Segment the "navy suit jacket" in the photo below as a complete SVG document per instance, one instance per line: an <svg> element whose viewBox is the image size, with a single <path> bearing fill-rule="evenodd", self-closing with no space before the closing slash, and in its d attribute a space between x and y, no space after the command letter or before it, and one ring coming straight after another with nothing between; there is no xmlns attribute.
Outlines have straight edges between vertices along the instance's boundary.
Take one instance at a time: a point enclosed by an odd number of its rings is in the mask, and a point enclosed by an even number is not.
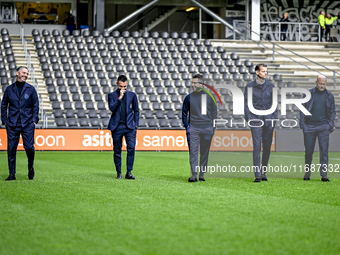
<svg viewBox="0 0 340 255"><path fill-rule="evenodd" d="M20 114L21 122L21 126L25 127L33 122L37 124L39 120L39 102L37 93L34 87L26 82L23 87L21 95L20 96L17 87L15 83L7 87L4 93L1 105L1 117L2 123L10 127L16 127L19 116Z"/></svg>
<svg viewBox="0 0 340 255"><path fill-rule="evenodd" d="M327 121L330 127L330 131L333 131L335 118L336 113L335 109L335 105L334 96L331 92L326 89L325 89L327 94L326 101L326 115ZM308 111L311 112L313 106L314 98L316 87L313 87L315 88L309 90L311 93L311 99L307 102L303 104ZM306 119L307 119L311 118L311 114L310 116L305 116L300 110L300 127L304 132L308 132L308 130L306 130L305 123Z"/></svg>
<svg viewBox="0 0 340 255"><path fill-rule="evenodd" d="M126 108L127 106L126 112L127 116L126 117L126 124L128 128L133 130L134 129L138 126L139 122L139 109L137 97L135 93L127 90L124 96L128 97L126 99ZM121 100L118 99L118 98L120 94L117 90L108 95L108 98L109 108L112 113L107 129L111 130L111 131L115 130L118 125L120 120L121 104Z"/></svg>
<svg viewBox="0 0 340 255"><path fill-rule="evenodd" d="M263 116L264 117L253 114L249 109L248 106L248 87L252 87L252 91L253 107L258 110L267 110L271 108L272 106L272 99L273 95L272 94L274 86L274 85L266 80L264 84L262 85L258 85L255 79L252 83L251 81L245 88L244 93L245 118L247 122L250 119L260 119L264 120L271 119L277 119L278 114L277 111L277 107L275 110L272 114ZM266 125L272 125L271 121L267 121L263 124Z"/></svg>

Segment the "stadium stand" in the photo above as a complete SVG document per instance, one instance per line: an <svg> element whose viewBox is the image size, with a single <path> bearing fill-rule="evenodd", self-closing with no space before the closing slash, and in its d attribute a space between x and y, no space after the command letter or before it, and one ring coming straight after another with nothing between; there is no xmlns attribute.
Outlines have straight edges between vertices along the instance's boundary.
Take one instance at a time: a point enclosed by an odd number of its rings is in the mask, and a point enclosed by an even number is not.
<svg viewBox="0 0 340 255"><path fill-rule="evenodd" d="M77 128L106 128L109 118L107 102L107 94L115 90L116 79L121 74L125 74L129 79L129 89L135 92L139 100L140 110L141 128L183 128L181 120L181 108L185 96L191 92L191 78L193 74L199 72L203 74L208 84L214 85L226 83L236 86L243 90L245 85L254 78L255 74L254 66L250 59L245 59L234 53L227 53L225 47L213 46L210 40L199 40L197 34L157 32L142 32L114 31L110 34L106 32L102 34L94 30L91 35L89 31L80 32L75 30L72 35L65 31L61 33L57 30L50 31L45 28L41 33L37 30L32 30L32 41L35 47L53 115L54 123L48 127ZM11 39L6 29L1 29L0 65L1 93L15 77L16 64L11 45ZM232 95L230 91L222 88L217 90L223 101L223 106L219 106L219 118L230 118L232 111ZM287 81L279 74L274 74L267 78L278 87L295 87L293 81ZM281 118L298 119L299 108L289 107L286 115ZM291 94L291 98L303 96L298 94ZM242 116L237 122L244 121Z"/></svg>

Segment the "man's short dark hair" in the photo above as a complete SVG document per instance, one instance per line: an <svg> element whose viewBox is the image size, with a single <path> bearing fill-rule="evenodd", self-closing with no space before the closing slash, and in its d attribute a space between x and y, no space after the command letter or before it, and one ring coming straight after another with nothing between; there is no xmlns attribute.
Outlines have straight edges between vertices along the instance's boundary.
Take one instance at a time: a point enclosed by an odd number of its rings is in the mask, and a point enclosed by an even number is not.
<svg viewBox="0 0 340 255"><path fill-rule="evenodd" d="M124 75L120 75L117 79L117 83L120 81L124 83L125 82L127 81L127 77Z"/></svg>
<svg viewBox="0 0 340 255"><path fill-rule="evenodd" d="M199 79L203 84L204 82L204 78L202 74L198 73L196 74L194 74L192 78L195 79L195 78Z"/></svg>
<svg viewBox="0 0 340 255"><path fill-rule="evenodd" d="M261 70L259 69L262 67L267 67L267 65L263 63L259 63L261 64L257 64L255 67L255 71Z"/></svg>
<svg viewBox="0 0 340 255"><path fill-rule="evenodd" d="M19 66L16 71L19 72L22 70L20 69L27 69L28 71L28 68L24 66Z"/></svg>

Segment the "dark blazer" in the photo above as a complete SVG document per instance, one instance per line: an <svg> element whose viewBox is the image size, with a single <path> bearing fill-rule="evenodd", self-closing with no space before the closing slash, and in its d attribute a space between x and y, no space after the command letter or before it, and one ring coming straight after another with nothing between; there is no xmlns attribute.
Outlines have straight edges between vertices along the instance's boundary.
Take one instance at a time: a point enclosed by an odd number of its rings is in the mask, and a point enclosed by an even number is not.
<svg viewBox="0 0 340 255"><path fill-rule="evenodd" d="M137 97L135 93L127 90L124 96L128 97L126 99L126 107L127 107L126 111L127 115L126 120L126 124L129 129L134 129L138 126L139 122L139 109ZM121 100L118 99L120 93L116 90L108 95L108 98L109 108L112 113L107 129L111 130L111 131L115 130L119 123L120 118L121 106Z"/></svg>
<svg viewBox="0 0 340 255"><path fill-rule="evenodd" d="M335 106L334 96L331 92L326 89L325 89L327 94L326 101L326 116L328 123L330 126L330 130L332 131L334 127L335 115L336 115ZM308 111L311 112L314 100L314 96L316 88L315 86L314 88L309 90L311 93L311 99L307 102L303 104ZM304 115L300 110L300 128L305 130L305 121L312 117L310 116L312 115L308 116Z"/></svg>
<svg viewBox="0 0 340 255"><path fill-rule="evenodd" d="M34 87L26 82L25 83L20 96L17 88L16 83L14 83L6 88L2 101L1 106L1 117L2 123L8 126L12 127L16 127L19 115L21 119L21 126L25 127L33 122L37 124L39 120L39 102L37 93Z"/></svg>
<svg viewBox="0 0 340 255"><path fill-rule="evenodd" d="M182 121L185 128L187 129L188 126L190 126L190 121L193 126L200 128L212 127L214 119L217 119L217 108L212 98L204 91L199 92L193 92L186 96L183 103L182 110ZM206 94L207 98L207 112L204 116L201 113L202 104L201 99L202 94Z"/></svg>
<svg viewBox="0 0 340 255"><path fill-rule="evenodd" d="M274 86L274 85L266 80L264 85L258 85L255 80L251 82L245 87L244 94L245 117L246 121L250 119L261 119L263 120L262 116L254 115L256 114L251 113L248 107L248 88L252 86L252 91L253 107L258 110L267 110L271 108L272 104L272 99L273 95L272 94ZM264 119L277 119L278 114L277 111L277 107L274 112L272 114L264 116ZM269 121L264 123L266 125L271 125L273 124Z"/></svg>

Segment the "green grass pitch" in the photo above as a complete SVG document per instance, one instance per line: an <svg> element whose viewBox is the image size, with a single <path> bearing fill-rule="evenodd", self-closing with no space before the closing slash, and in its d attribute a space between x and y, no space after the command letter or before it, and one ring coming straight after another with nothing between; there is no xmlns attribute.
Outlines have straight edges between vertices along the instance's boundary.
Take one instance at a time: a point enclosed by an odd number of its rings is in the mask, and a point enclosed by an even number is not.
<svg viewBox="0 0 340 255"><path fill-rule="evenodd" d="M329 184L321 182L318 174L314 173L310 182L302 181L303 174L297 178L275 178L283 176L267 175L269 182L253 183L253 172L242 178L228 178L227 173L220 176L206 174L207 182L188 183L189 171L188 152L137 152L133 174L137 180L116 180L112 152L36 152L35 170L37 175L33 181L27 179L26 155L22 152L17 152L17 181L5 182L8 172L6 152L0 152L0 254L130 254L340 254L340 179L333 175ZM304 161L304 153L276 153L271 154L270 163L275 164L285 163L300 164ZM252 164L252 154L248 152L231 152L223 154L223 160L238 166ZM340 164L340 153L330 153L330 164ZM315 163L318 163L318 153L314 154ZM125 169L126 152L123 156Z"/></svg>

